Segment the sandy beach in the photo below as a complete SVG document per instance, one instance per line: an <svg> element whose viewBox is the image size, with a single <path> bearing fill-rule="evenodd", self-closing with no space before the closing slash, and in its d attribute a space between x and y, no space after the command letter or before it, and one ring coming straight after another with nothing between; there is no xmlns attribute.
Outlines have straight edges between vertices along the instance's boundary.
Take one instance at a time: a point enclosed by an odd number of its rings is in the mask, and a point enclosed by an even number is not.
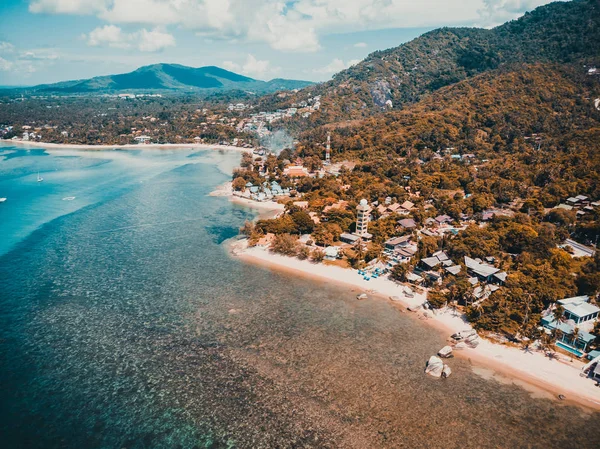
<svg viewBox="0 0 600 449"><path fill-rule="evenodd" d="M174 144L137 144L115 145L95 145L73 144L62 144L16 140L7 140L1 142L11 145L18 145L26 147L44 148L51 149L70 149L93 150L120 149L203 149L226 150L245 152L252 152L254 148L244 148L233 146L214 144L198 144L194 143Z"/></svg>
<svg viewBox="0 0 600 449"><path fill-rule="evenodd" d="M583 363L563 355L550 359L543 352L532 350L526 351L518 347L500 344L481 338L478 347L454 351L455 356L470 360L475 372L487 378L493 378L500 382L518 384L536 395L558 400L558 394L567 398L560 403L581 405L585 407L600 410L600 390L593 381L580 376ZM231 244L231 253L245 262L258 264L272 269L283 270L293 274L340 284L354 288L357 293L367 293L370 299L391 301L399 307L418 311L410 314L442 332L447 339L453 333L471 329L463 315L447 308L433 312L420 307L426 300L426 293L415 293L413 298L406 297L402 285L385 278L379 278L366 281L356 271L322 263L318 264L272 253L266 248L255 247L249 248L246 240L242 239Z"/></svg>

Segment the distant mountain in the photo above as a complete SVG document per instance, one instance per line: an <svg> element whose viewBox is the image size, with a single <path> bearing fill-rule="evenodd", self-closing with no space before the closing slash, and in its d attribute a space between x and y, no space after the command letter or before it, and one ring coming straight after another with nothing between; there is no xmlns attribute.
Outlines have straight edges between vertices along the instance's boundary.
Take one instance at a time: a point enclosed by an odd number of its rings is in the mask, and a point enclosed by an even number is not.
<svg viewBox="0 0 600 449"><path fill-rule="evenodd" d="M466 28L443 28L434 30L398 47L375 52L359 63L335 75L331 81L308 88L310 92L300 92L301 96L322 95L321 124L338 120L366 117L385 109L398 109L417 101L427 94L482 73L512 65L517 66L524 63L567 63L581 65L600 65L600 2L596 0L574 0L567 2L556 2L540 7L518 19L492 29ZM273 98L272 103L276 104L278 100Z"/></svg>
<svg viewBox="0 0 600 449"><path fill-rule="evenodd" d="M254 79L228 71L219 67L211 66L196 68L175 64L155 64L142 67L130 73L95 77L90 79L69 81L36 86L30 89L44 92L73 93L117 92L128 90L157 90L180 91L221 91L244 90L263 94L283 90L291 90L306 87L314 83L304 81L276 79L267 82Z"/></svg>

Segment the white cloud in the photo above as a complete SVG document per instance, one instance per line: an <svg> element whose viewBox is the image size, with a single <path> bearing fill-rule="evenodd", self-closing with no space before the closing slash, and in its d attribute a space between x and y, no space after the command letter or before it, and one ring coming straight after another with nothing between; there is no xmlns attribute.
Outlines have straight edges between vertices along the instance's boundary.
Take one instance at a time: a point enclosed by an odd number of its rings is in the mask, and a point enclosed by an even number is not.
<svg viewBox="0 0 600 449"><path fill-rule="evenodd" d="M110 24L136 24L153 26L181 26L195 31L204 37L233 40L246 40L254 42L265 42L275 49L288 52L312 52L320 49L319 36L323 34L400 27L438 26L442 25L488 23L511 19L526 11L551 0L398 0L298 0L294 1L272 0L30 0L31 12L82 14L93 14Z"/></svg>
<svg viewBox="0 0 600 449"><path fill-rule="evenodd" d="M21 60L38 61L50 60L54 60L58 59L58 55L51 49L37 49L35 50L29 50L21 53L20 58Z"/></svg>
<svg viewBox="0 0 600 449"><path fill-rule="evenodd" d="M108 0L30 0L29 10L34 13L74 14L90 14L99 13L105 10L111 2Z"/></svg>
<svg viewBox="0 0 600 449"><path fill-rule="evenodd" d="M353 47L358 48L366 48L367 46L367 44L363 42L359 42L353 45L355 46Z"/></svg>
<svg viewBox="0 0 600 449"><path fill-rule="evenodd" d="M479 13L485 25L497 25L521 15L526 11L530 11L540 6L551 2L548 0L483 0L483 6L479 9Z"/></svg>
<svg viewBox="0 0 600 449"><path fill-rule="evenodd" d="M266 75L272 75L280 71L280 67L273 67L269 61L265 60L258 60L253 54L248 54L244 64L239 64L229 60L222 63L223 68L231 71L241 73L253 77L263 77Z"/></svg>
<svg viewBox="0 0 600 449"><path fill-rule="evenodd" d="M107 46L112 48L129 49L134 48L143 52L156 52L175 45L175 39L172 35L157 28L150 31L143 29L139 31L131 33L125 33L118 27L114 25L106 25L103 27L99 27L95 29L87 35L87 41L89 46Z"/></svg>
<svg viewBox="0 0 600 449"><path fill-rule="evenodd" d="M8 42L2 41L0 41L0 53L12 53L14 50L14 45Z"/></svg>
<svg viewBox="0 0 600 449"><path fill-rule="evenodd" d="M234 72L238 72L241 71L241 66L233 61L227 60L228 61L223 61L223 63L221 64L224 69Z"/></svg>
<svg viewBox="0 0 600 449"><path fill-rule="evenodd" d="M12 62L0 57L0 71L10 71L12 68L14 64Z"/></svg>
<svg viewBox="0 0 600 449"><path fill-rule="evenodd" d="M175 46L175 38L170 34L156 29L149 31L143 29L137 33L134 33L138 40L138 50L145 52L154 52L162 50L165 48Z"/></svg>
<svg viewBox="0 0 600 449"><path fill-rule="evenodd" d="M330 75L341 71L361 61L357 59L345 62L339 58L335 58L327 65L321 68L315 69L312 71L315 73Z"/></svg>

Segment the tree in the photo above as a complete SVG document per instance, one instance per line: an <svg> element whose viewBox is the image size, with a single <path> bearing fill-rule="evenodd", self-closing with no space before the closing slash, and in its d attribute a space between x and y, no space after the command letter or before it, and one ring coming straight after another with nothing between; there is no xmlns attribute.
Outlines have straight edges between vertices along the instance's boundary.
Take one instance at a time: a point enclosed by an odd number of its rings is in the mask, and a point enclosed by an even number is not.
<svg viewBox="0 0 600 449"><path fill-rule="evenodd" d="M427 294L427 300L430 306L435 309L439 309L444 307L447 303L447 299L445 295L436 289L430 289Z"/></svg>
<svg viewBox="0 0 600 449"><path fill-rule="evenodd" d="M325 253L322 249L318 248L316 248L312 251L311 256L311 258L313 262L319 263L323 261L325 257Z"/></svg>
<svg viewBox="0 0 600 449"><path fill-rule="evenodd" d="M298 251L297 256L300 260L305 260L309 258L311 254L311 252L310 248L304 245L302 245Z"/></svg>
<svg viewBox="0 0 600 449"><path fill-rule="evenodd" d="M291 216L292 219L296 225L297 232L301 234L311 234L315 228L315 224L314 222L308 213L302 210L297 211L292 213Z"/></svg>
<svg viewBox="0 0 600 449"><path fill-rule="evenodd" d="M252 154L248 152L244 152L241 159L240 166L244 168L248 168L252 167L253 163L253 156Z"/></svg>
<svg viewBox="0 0 600 449"><path fill-rule="evenodd" d="M271 245L271 251L288 256L296 256L298 251L298 243L297 239L293 236L289 234L280 234L276 235Z"/></svg>
<svg viewBox="0 0 600 449"><path fill-rule="evenodd" d="M255 226L253 222L249 220L246 220L243 225L240 229L241 234L245 235L247 237L251 237L255 232Z"/></svg>
<svg viewBox="0 0 600 449"><path fill-rule="evenodd" d="M407 282L407 274L411 271L412 267L406 263L398 263L391 269L390 277L394 280L401 282Z"/></svg>
<svg viewBox="0 0 600 449"><path fill-rule="evenodd" d="M232 181L232 186L233 190L238 191L242 191L245 189L246 185L246 180L242 177L237 177Z"/></svg>

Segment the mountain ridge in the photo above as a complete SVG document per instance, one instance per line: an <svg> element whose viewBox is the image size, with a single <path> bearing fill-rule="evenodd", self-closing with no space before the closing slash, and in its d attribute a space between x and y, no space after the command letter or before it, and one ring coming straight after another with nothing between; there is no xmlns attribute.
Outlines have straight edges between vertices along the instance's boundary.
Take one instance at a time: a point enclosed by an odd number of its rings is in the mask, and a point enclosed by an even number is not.
<svg viewBox="0 0 600 449"><path fill-rule="evenodd" d="M128 90L156 90L176 92L248 90L260 93L268 93L280 90L293 90L309 86L315 83L307 81L282 79L278 78L268 81L258 80L226 70L216 66L192 67L179 64L159 63L140 67L133 71L125 73L93 77L88 79L72 80L34 86L28 89L41 92L72 93L89 93L118 92Z"/></svg>
<svg viewBox="0 0 600 449"><path fill-rule="evenodd" d="M298 95L321 95L321 113L311 118L311 126L324 124L340 120L364 118L385 110L402 108L418 101L424 96L441 88L485 72L495 70L506 65L525 63L575 63L600 65L600 7L597 0L573 0L568 2L556 2L541 6L517 19L510 21L491 29L475 28L452 28L446 27L435 29L397 47L373 52L360 62L334 75L331 80L300 91ZM282 100L265 98L264 102L274 107L284 107Z"/></svg>

